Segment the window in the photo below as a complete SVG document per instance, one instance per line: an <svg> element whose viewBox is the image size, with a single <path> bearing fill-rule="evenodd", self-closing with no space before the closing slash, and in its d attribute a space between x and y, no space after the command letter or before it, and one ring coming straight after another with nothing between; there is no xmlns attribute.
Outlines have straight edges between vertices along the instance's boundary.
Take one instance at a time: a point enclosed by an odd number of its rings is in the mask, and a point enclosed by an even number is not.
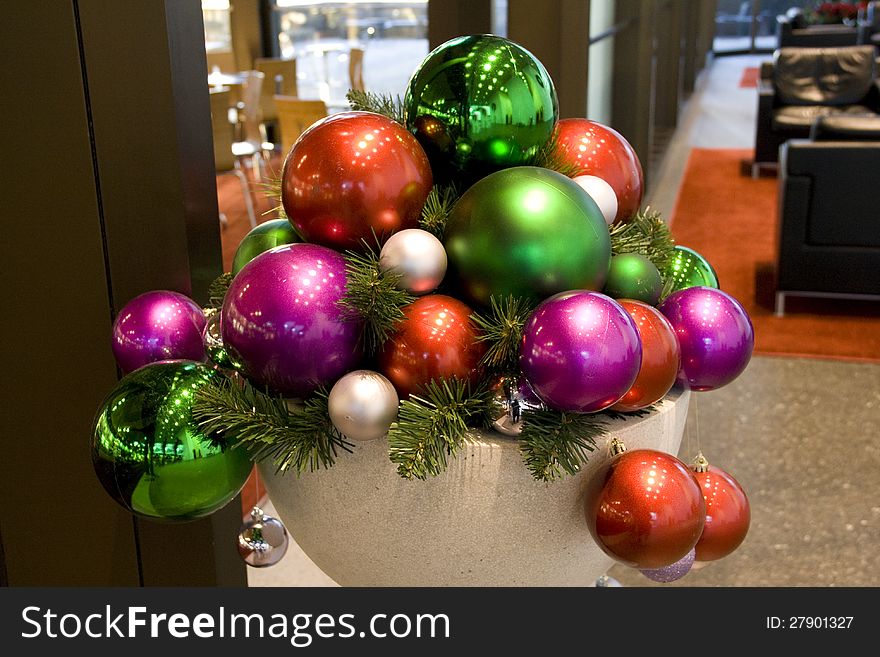
<svg viewBox="0 0 880 657"><path fill-rule="evenodd" d="M202 8L205 34L206 52L232 51L231 40L230 15L229 0L202 0Z"/></svg>

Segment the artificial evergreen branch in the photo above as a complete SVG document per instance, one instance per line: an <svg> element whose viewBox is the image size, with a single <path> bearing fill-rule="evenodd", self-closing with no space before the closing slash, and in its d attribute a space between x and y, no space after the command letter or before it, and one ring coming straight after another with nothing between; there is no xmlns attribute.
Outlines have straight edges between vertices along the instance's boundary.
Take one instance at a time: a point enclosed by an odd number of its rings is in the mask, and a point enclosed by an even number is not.
<svg viewBox="0 0 880 657"><path fill-rule="evenodd" d="M350 451L351 444L335 428L329 418L326 392L321 389L305 401L301 410L291 411L283 398L263 393L246 383L224 377L218 377L196 390L192 416L207 435L223 435L229 440L246 447L254 461L271 460L279 473L293 470L297 472L312 471L333 466L339 449Z"/></svg>
<svg viewBox="0 0 880 657"><path fill-rule="evenodd" d="M347 278L346 291L339 303L347 318L363 320L364 324L362 335L363 345L369 354L375 354L390 337L404 317L403 308L414 301L415 297L405 290L398 287L400 275L393 272L382 272L379 267L379 256L369 246L364 254L348 251L346 255L346 274Z"/></svg>
<svg viewBox="0 0 880 657"><path fill-rule="evenodd" d="M403 103L399 95L395 96L388 94L381 94L356 90L349 90L345 96L352 110L367 111L381 114L401 124L405 124Z"/></svg>
<svg viewBox="0 0 880 657"><path fill-rule="evenodd" d="M568 413L550 410L532 410L524 409L523 414L523 429L520 437L521 443L520 448L524 462L534 478L540 481L552 481L561 478L565 474L576 474L588 459L588 453L596 449L596 438L604 433L605 421L599 417L590 414Z"/></svg>
<svg viewBox="0 0 880 657"><path fill-rule="evenodd" d="M227 292L233 279L233 274L229 272L222 274L212 281L208 288L209 303L211 308L220 308L223 304Z"/></svg>
<svg viewBox="0 0 880 657"><path fill-rule="evenodd" d="M421 396L412 396L401 403L397 421L388 432L388 438L391 461L397 465L398 473L402 478L423 480L430 476L436 476L446 469L449 457L454 456L469 438L470 427L484 424L491 415L494 404L494 393L483 384L473 391L467 382L453 378L432 381L425 387Z"/></svg>
<svg viewBox="0 0 880 657"><path fill-rule="evenodd" d="M630 222L614 224L610 229L611 246L613 254L629 253L638 253L645 256L653 262L658 269L662 273L671 262L675 243L670 230L663 220L659 212L647 207L636 214Z"/></svg>
<svg viewBox="0 0 880 657"><path fill-rule="evenodd" d="M262 213L264 216L269 214L276 213L276 218L281 219L288 219L284 210L282 202L282 181L280 175L269 175L268 181L259 182L258 186L263 195L273 202L273 207Z"/></svg>
<svg viewBox="0 0 880 657"><path fill-rule="evenodd" d="M433 234L442 241L446 224L453 207L459 196L457 188L453 185L443 186L435 185L431 190L425 203L420 221L420 228Z"/></svg>
<svg viewBox="0 0 880 657"><path fill-rule="evenodd" d="M481 361L482 365L492 371L502 373L517 373L522 333L526 322L534 309L534 304L526 299L509 295L500 299L493 296L490 299L490 309L486 314L474 313L471 318L479 330L478 341L487 343L487 349Z"/></svg>
<svg viewBox="0 0 880 657"><path fill-rule="evenodd" d="M568 177L575 177L581 173L581 169L567 158L563 150L559 141L558 133L554 130L550 139L528 160L527 164L534 166L550 169L558 172Z"/></svg>

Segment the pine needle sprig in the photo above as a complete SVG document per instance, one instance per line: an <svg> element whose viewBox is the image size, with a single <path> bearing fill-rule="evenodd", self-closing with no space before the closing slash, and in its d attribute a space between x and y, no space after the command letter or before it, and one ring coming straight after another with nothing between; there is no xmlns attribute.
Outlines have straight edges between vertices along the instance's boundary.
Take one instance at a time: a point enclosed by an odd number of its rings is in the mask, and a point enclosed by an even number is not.
<svg viewBox="0 0 880 657"><path fill-rule="evenodd" d="M658 269L662 273L670 263L673 256L673 248L675 244L671 231L662 218L659 212L647 207L638 212L630 222L623 224L618 223L611 226L610 231L612 254L631 253L638 253L645 256L653 262Z"/></svg>
<svg viewBox="0 0 880 657"><path fill-rule="evenodd" d="M393 272L381 272L379 265L379 257L373 249L368 246L364 253L346 252L346 291L339 304L347 318L363 320L362 344L369 354L375 354L394 333L398 325L404 318L403 308L414 301L415 297L405 290L398 287L400 275Z"/></svg>
<svg viewBox="0 0 880 657"><path fill-rule="evenodd" d="M208 288L209 303L211 308L218 308L222 307L226 295L233 279L233 275L230 271L222 274L212 281Z"/></svg>
<svg viewBox="0 0 880 657"><path fill-rule="evenodd" d="M523 329L535 306L530 300L509 295L499 299L494 296L490 297L490 310L486 313L475 313L470 317L479 330L478 341L487 343L487 349L481 361L482 365L493 372L504 373L512 373L518 371L519 356Z"/></svg>
<svg viewBox="0 0 880 657"><path fill-rule="evenodd" d="M443 240L446 224L455 203L459 197L459 193L455 185L450 184L445 186L436 185L431 189L422 212L420 227L436 236L439 240Z"/></svg>
<svg viewBox="0 0 880 657"><path fill-rule="evenodd" d="M213 380L197 390L193 407L193 417L205 433L214 436L221 436L247 448L253 461L270 460L280 473L292 470L298 472L311 471L332 466L340 450L351 451L352 445L335 428L329 418L326 391L319 390L306 400L301 410L291 411L283 399L256 390L253 386L224 377Z"/></svg>
<svg viewBox="0 0 880 657"><path fill-rule="evenodd" d="M469 438L469 431L472 426L481 425L490 414L494 401L494 394L487 386L481 385L472 391L470 384L457 378L430 381L420 396L413 395L401 403L397 421L388 432L389 452L391 461L397 465L398 474L405 479L425 479L429 476L436 476L446 469L450 457L455 455Z"/></svg>
<svg viewBox="0 0 880 657"><path fill-rule="evenodd" d="M277 219L288 219L282 203L282 181L280 175L271 174L267 181L257 183L257 187L262 193L266 197L273 203L272 207L261 214L264 216L275 213Z"/></svg>
<svg viewBox="0 0 880 657"><path fill-rule="evenodd" d="M403 102L399 95L393 96L390 94L381 94L356 90L349 90L345 96L352 110L374 112L385 116L401 124L405 123Z"/></svg>
<svg viewBox="0 0 880 657"><path fill-rule="evenodd" d="M573 177L579 175L581 171L580 167L572 162L566 157L559 140L558 132L554 131L550 139L537 151L533 157L529 158L528 165L546 168L560 173L568 177Z"/></svg>
<svg viewBox="0 0 880 657"><path fill-rule="evenodd" d="M554 481L566 474L575 475L589 459L588 454L596 449L596 438L605 433L605 421L596 415L562 412L550 410L524 410L523 415L523 428L520 438L520 450L525 464L535 479L541 481Z"/></svg>

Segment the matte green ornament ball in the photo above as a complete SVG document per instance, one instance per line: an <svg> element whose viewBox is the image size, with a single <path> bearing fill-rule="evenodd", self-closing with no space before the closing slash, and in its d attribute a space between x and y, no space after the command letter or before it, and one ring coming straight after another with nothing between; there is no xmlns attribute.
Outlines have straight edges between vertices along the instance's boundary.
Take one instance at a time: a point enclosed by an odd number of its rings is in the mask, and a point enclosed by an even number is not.
<svg viewBox="0 0 880 657"><path fill-rule="evenodd" d="M687 247L676 245L674 248L673 257L670 263L663 272L663 276L666 280L665 294L692 287L703 286L719 289L718 277L713 267L702 255Z"/></svg>
<svg viewBox="0 0 880 657"><path fill-rule="evenodd" d="M572 179L548 169L524 166L502 170L480 180L461 196L451 211L445 230L444 242L449 262L449 279L473 302L479 305L489 305L490 296L500 297L512 295L539 301L559 292L578 289L600 291L604 286L611 256L609 232L601 211L591 197Z"/></svg>
<svg viewBox="0 0 880 657"><path fill-rule="evenodd" d="M465 186L490 173L503 168L526 164L550 138L558 115L558 102L553 82L541 62L523 47L507 39L491 35L457 37L439 46L430 53L411 77L404 98L406 125L415 135L429 156L436 182L452 181Z"/></svg>
<svg viewBox="0 0 880 657"><path fill-rule="evenodd" d="M650 259L640 254L634 253L624 253L612 256L609 271L604 290L605 294L615 299L629 299L641 301L653 306L657 304L663 287L663 281L657 268Z"/></svg>
<svg viewBox="0 0 880 657"><path fill-rule="evenodd" d="M213 377L223 375L210 368L194 361L162 361L145 366L125 376L102 404L95 420L91 448L93 464L99 480L111 497L130 512L149 519L167 521L188 521L205 516L221 508L236 496L244 484L253 466L244 447L232 447L218 438L206 436L193 421L192 408L195 392Z"/></svg>
<svg viewBox="0 0 880 657"><path fill-rule="evenodd" d="M252 229L242 240L237 249L233 259L232 268L232 274L236 275L244 266L258 255L270 249L280 245L303 242L287 219L277 219L265 222Z"/></svg>

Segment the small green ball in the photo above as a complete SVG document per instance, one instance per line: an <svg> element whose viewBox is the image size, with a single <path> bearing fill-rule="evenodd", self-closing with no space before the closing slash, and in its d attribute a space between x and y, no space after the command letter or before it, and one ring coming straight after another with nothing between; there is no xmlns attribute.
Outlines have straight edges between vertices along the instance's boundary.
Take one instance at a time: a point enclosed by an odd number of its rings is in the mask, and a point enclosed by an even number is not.
<svg viewBox="0 0 880 657"><path fill-rule="evenodd" d="M111 497L130 512L150 520L185 521L203 517L223 507L238 494L253 467L245 447L234 447L217 437L204 434L192 418L192 408L196 391L215 377L222 375L212 368L193 361L162 361L147 365L125 376L102 404L95 420L91 446L92 460L98 479Z"/></svg>
<svg viewBox="0 0 880 657"><path fill-rule="evenodd" d="M660 274L653 262L643 255L635 253L623 253L612 257L608 276L604 290L605 294L615 299L629 299L641 301L653 306L657 304L663 287L663 282Z"/></svg>
<svg viewBox="0 0 880 657"><path fill-rule="evenodd" d="M667 283L667 294L687 288L700 286L720 289L717 274L709 262L701 255L692 249L677 244L674 248L673 258L663 273Z"/></svg>
<svg viewBox="0 0 880 657"><path fill-rule="evenodd" d="M452 282L474 304L487 306L492 295L498 298L509 295L540 301L560 292L570 290L601 290L607 276L611 251L609 232L602 213L591 197L573 180L556 172L537 167L524 166L505 169L483 178L462 195L453 208L446 226L444 238Z"/></svg>
<svg viewBox="0 0 880 657"><path fill-rule="evenodd" d="M287 219L277 219L265 222L252 229L242 240L233 258L232 274L236 275L244 266L258 255L277 246L294 243L303 242Z"/></svg>

